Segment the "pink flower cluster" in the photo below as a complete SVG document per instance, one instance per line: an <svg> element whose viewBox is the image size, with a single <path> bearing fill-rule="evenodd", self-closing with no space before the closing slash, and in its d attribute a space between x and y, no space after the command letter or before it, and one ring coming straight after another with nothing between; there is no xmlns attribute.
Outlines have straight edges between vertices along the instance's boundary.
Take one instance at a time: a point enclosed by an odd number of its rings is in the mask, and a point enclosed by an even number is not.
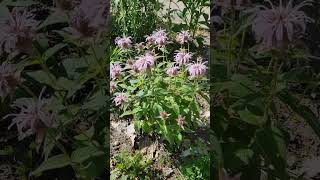
<svg viewBox="0 0 320 180"><path fill-rule="evenodd" d="M176 37L176 41L180 44L182 45L191 41L192 40L191 36L188 31L182 31L178 33Z"/></svg>
<svg viewBox="0 0 320 180"><path fill-rule="evenodd" d="M122 69L119 63L115 63L117 64L111 64L111 71L110 72L112 80L113 79L117 79L121 74Z"/></svg>
<svg viewBox="0 0 320 180"><path fill-rule="evenodd" d="M179 67L175 66L168 68L166 72L169 76L176 76L177 75L179 71Z"/></svg>
<svg viewBox="0 0 320 180"><path fill-rule="evenodd" d="M127 49L132 47L132 43L130 35L129 37L121 37L123 38L118 37L115 39L115 43L122 49Z"/></svg>
<svg viewBox="0 0 320 180"><path fill-rule="evenodd" d="M8 18L3 18L0 22L0 56L3 51L8 53L10 53L16 50L19 50L20 52L31 53L32 49L32 43L35 37L36 33L36 27L39 23L34 19L34 15L29 12L25 9L17 7L14 7L11 13ZM3 46L3 50L2 49Z"/></svg>
<svg viewBox="0 0 320 180"><path fill-rule="evenodd" d="M119 106L125 102L127 102L128 98L126 94L122 92L120 93L114 98L113 102L114 102L116 106Z"/></svg>
<svg viewBox="0 0 320 180"><path fill-rule="evenodd" d="M151 52L146 52L145 55L138 57L138 59L134 62L133 67L133 69L137 72L144 72L154 66L155 62L155 57L153 53Z"/></svg>
<svg viewBox="0 0 320 180"><path fill-rule="evenodd" d="M184 117L180 115L179 115L177 119L176 118L177 123L180 127L180 128L184 129L185 127L184 128L185 122L185 117Z"/></svg>
<svg viewBox="0 0 320 180"><path fill-rule="evenodd" d="M278 48L285 47L297 37L305 32L306 28L306 23L313 20L310 18L302 11L300 9L306 6L312 6L312 0L307 0L302 2L296 6L293 6L293 0L290 0L286 6L287 7L282 7L282 0L280 0L280 5L277 7L273 5L271 1L267 1L270 5L271 9L266 6L261 6L257 7L255 13L256 15L252 25L253 32L258 43L261 43L262 50L267 50L271 48Z"/></svg>
<svg viewBox="0 0 320 180"><path fill-rule="evenodd" d="M205 64L208 62L202 62L202 60L203 59L199 58L196 63L189 64L188 66L188 70L190 77L194 78L197 77L203 76L206 72L207 66Z"/></svg>
<svg viewBox="0 0 320 180"><path fill-rule="evenodd" d="M174 57L174 59L179 66L188 64L192 57L192 54L188 52L184 51L186 50L180 50L182 51L177 51L177 52Z"/></svg>
<svg viewBox="0 0 320 180"><path fill-rule="evenodd" d="M111 93L115 92L117 86L115 82L114 81L110 81L110 91Z"/></svg>
<svg viewBox="0 0 320 180"><path fill-rule="evenodd" d="M161 30L156 31L151 35L146 37L147 46L148 45L157 45L158 48L163 48L168 43L168 39L167 34L165 30L159 29Z"/></svg>
<svg viewBox="0 0 320 180"><path fill-rule="evenodd" d="M36 134L36 140L38 143L42 142L45 136L46 129L56 126L55 118L56 120L56 113L52 112L49 106L52 100L42 98L45 88L43 88L37 101L31 98L24 98L16 100L12 106L17 109L20 109L20 112L18 113L9 114L3 118L12 117L12 122L9 127L10 129L14 125L16 125L18 130L19 135L18 139L21 140L31 135Z"/></svg>

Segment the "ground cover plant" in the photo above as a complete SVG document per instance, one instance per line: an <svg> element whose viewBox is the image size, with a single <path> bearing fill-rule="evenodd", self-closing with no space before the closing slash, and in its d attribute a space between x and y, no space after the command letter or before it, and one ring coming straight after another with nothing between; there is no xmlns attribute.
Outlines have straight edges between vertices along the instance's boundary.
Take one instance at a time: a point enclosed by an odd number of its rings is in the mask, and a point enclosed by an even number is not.
<svg viewBox="0 0 320 180"><path fill-rule="evenodd" d="M24 1L2 0L0 4L0 81L1 146L0 150L1 172L0 179L106 179L106 171L108 144L106 140L108 102L108 59L107 48L109 43L108 38L108 27L109 1L91 0L84 0Z"/></svg>
<svg viewBox="0 0 320 180"><path fill-rule="evenodd" d="M314 1L277 0L271 1L217 1L213 1L211 14L212 30L211 38L212 44L210 69L212 69L211 78L213 84L211 88L211 106L213 114L211 124L212 132L211 137L213 145L212 150L212 169L214 169L214 178L219 179L299 179L316 178L320 168L310 164L310 159L316 159L319 155L315 152L302 156L304 150L312 148L318 149L320 123L317 98L319 89L319 72L317 68L318 60L315 53L319 50L319 45L316 49L313 45L319 43L315 38L312 44L309 39L319 32L318 21L318 2ZM302 143L298 141L299 137L305 143ZM311 144L305 142L310 140Z"/></svg>
<svg viewBox="0 0 320 180"><path fill-rule="evenodd" d="M174 2L179 4L177 9L172 8L171 1L152 1L148 2L119 0L112 2L111 12L114 26L112 34L113 44L110 57L110 81L112 124L111 134L115 134L121 126L123 134L111 135L112 150L111 155L111 176L116 179L120 178L131 179L136 178L141 179L170 179L199 177L198 179L209 179L209 163L201 163L201 159L209 158L207 150L207 141L195 136L200 130L209 128L208 118L209 114L208 104L209 100L208 89L208 53L203 36L199 32L201 25L206 19L201 21L201 17L208 18L210 16L203 11L209 5L209 1L196 1L196 5L189 1ZM133 151L142 153L151 163L142 162ZM127 155L131 162L124 163L121 155L124 151L130 151ZM199 163L193 166L189 163L182 163L188 159L199 160ZM132 147L123 148L128 142ZM146 169L155 172L150 174ZM190 21L189 15L193 16ZM192 137L197 140L191 141ZM127 136L127 141L123 140ZM178 18L179 23L175 22Z"/></svg>

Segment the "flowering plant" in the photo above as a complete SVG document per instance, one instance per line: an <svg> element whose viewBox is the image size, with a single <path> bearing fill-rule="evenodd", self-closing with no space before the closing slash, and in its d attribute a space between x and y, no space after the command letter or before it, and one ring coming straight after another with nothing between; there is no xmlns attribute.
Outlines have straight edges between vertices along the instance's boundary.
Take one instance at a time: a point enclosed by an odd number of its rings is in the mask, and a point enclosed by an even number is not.
<svg viewBox="0 0 320 180"><path fill-rule="evenodd" d="M122 108L121 117L131 116L134 122L136 130L141 131L147 134L157 134L167 141L171 144L180 144L183 139L183 133L192 132L200 125L205 123L201 117L200 103L197 99L203 95L207 99L205 94L206 88L202 85L207 81L206 76L207 69L206 62L201 58L194 59L195 53L190 53L186 47L192 42L189 33L185 31L177 33L175 39L177 42L168 43L170 39L168 34L165 30L161 29L146 37L146 43L142 42L143 49L131 49L131 53L128 53L128 47L132 47L130 41L125 47L118 42L123 38L117 38L116 42L120 51L111 58L119 61L112 61L110 73L112 77L112 92L119 92L114 94L114 100L115 108ZM169 48L175 43L180 44L181 49L176 51ZM135 60L126 61L126 59L131 59L134 54L136 56Z"/></svg>

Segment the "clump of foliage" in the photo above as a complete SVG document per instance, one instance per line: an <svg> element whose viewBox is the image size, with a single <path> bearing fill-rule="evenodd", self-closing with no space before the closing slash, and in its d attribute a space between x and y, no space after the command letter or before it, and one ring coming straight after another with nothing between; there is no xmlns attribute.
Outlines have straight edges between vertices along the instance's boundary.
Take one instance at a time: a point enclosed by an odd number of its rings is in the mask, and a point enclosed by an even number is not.
<svg viewBox="0 0 320 180"><path fill-rule="evenodd" d="M119 178L124 179L141 179L143 180L152 179L154 176L152 168L152 161L143 156L140 152L136 152L133 154L128 153L127 151L124 151L119 154L113 158L113 163L115 163L115 168L116 169L111 172L111 179L115 179Z"/></svg>
<svg viewBox="0 0 320 180"><path fill-rule="evenodd" d="M203 92L206 91L204 84L207 80L205 77L207 68L206 64L200 56L194 61L194 57L198 54L189 52L189 43L193 42L187 30L176 34L175 41L180 44L180 49L174 50L175 44L169 45L169 34L164 30L158 30L146 38L146 43L139 43L133 48L130 36L116 39L116 43L118 47L114 49L114 53L111 57L111 73L112 81L111 90L115 96L113 101L117 110L119 106L122 111L120 117L132 115L136 130L141 131L147 134L157 134L167 141L171 144L179 145L183 138L183 132L191 132L195 130L202 121L200 108L196 96L203 96L208 99Z"/></svg>
<svg viewBox="0 0 320 180"><path fill-rule="evenodd" d="M55 177L66 176L65 171L71 179L75 177L79 179L92 179L102 177L107 160L106 128L108 72L107 74L108 56L106 51L109 43L108 36L109 0L93 0L65 1L56 0L50 3L43 3L39 1L9 1L0 1L0 101L1 127L5 133L9 127L9 132L16 135L8 140L4 146L12 148L14 153L8 154L5 158L18 166L16 173L20 175L19 179L34 178L46 179L53 172L57 172Z"/></svg>
<svg viewBox="0 0 320 180"><path fill-rule="evenodd" d="M302 43L302 38L298 40L293 37L304 37L308 25L314 21L309 17L304 9L312 5L312 1L304 1L300 4L295 1L284 2L280 1L259 2L251 3L247 1L237 1L237 3L229 3L225 1L214 1L215 10L212 15L213 23L213 45L210 68L213 69L211 76L213 83L211 91L212 97L213 120L211 126L213 131L211 139L214 145L212 153L213 165L215 172L214 176L222 178L221 172L224 167L231 174L236 174L243 179L256 179L266 175L270 179L288 179L296 177L287 171L287 148L290 138L288 132L282 124L284 118L291 121L294 114L305 120L320 138L320 122L314 112L304 105L299 97L308 97L305 92L317 90L319 80L315 74L310 72L314 71L307 67L308 60L312 57L308 52L308 47ZM283 118L283 107L289 109L291 113ZM307 87L303 93L293 88L299 86Z"/></svg>

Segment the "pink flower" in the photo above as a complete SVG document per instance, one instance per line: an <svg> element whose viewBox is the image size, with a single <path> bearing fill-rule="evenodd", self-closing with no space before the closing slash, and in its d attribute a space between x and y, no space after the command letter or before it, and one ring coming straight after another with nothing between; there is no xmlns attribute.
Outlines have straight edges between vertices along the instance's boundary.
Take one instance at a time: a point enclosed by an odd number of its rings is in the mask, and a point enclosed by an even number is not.
<svg viewBox="0 0 320 180"><path fill-rule="evenodd" d="M155 44L155 40L153 36L154 35L149 35L151 36L147 36L146 39L147 45L148 45L151 46L149 45Z"/></svg>
<svg viewBox="0 0 320 180"><path fill-rule="evenodd" d="M176 37L176 41L180 44L184 44L192 40L191 36L188 31L182 31L178 33Z"/></svg>
<svg viewBox="0 0 320 180"><path fill-rule="evenodd" d="M169 76L176 76L178 74L179 68L180 67L173 66L175 67L168 68L166 72Z"/></svg>
<svg viewBox="0 0 320 180"><path fill-rule="evenodd" d="M164 120L168 119L168 118L170 114L167 114L169 113L162 111L164 112L160 112L160 117Z"/></svg>
<svg viewBox="0 0 320 180"><path fill-rule="evenodd" d="M36 31L36 27L39 23L33 18L35 17L31 13L24 9L16 7L14 7L9 17L0 21L0 54L4 51L8 53L12 52L16 50L27 53L31 53L32 49L32 43L35 37ZM2 48L3 46L3 50L2 52Z"/></svg>
<svg viewBox="0 0 320 180"><path fill-rule="evenodd" d="M157 48L163 48L167 43L168 38L167 36L167 32L166 34L165 30L160 29L160 30L153 32L153 34L149 36L146 37L147 46L156 45L159 47Z"/></svg>
<svg viewBox="0 0 320 180"><path fill-rule="evenodd" d="M114 99L113 101L117 107L118 106L119 106L125 102L127 102L128 98L125 93L121 92L123 93L119 93Z"/></svg>
<svg viewBox="0 0 320 180"><path fill-rule="evenodd" d="M143 51L145 47L142 41L141 43L139 43L135 44L136 49L139 51Z"/></svg>
<svg viewBox="0 0 320 180"><path fill-rule="evenodd" d="M302 2L293 8L293 0L290 0L286 7L282 7L282 0L280 0L279 7L275 7L270 0L266 1L270 4L271 8L264 6L258 6L256 9L256 15L252 27L256 39L258 43L261 43L262 48L267 50L271 48L280 48L286 46L300 35L304 33L306 29L306 23L312 21L304 12L299 9L305 6L312 6L311 0L307 0Z"/></svg>
<svg viewBox="0 0 320 180"><path fill-rule="evenodd" d="M185 117L184 117L180 115L179 115L177 119L176 120L178 125L183 129L184 129L185 121Z"/></svg>
<svg viewBox="0 0 320 180"><path fill-rule="evenodd" d="M156 44L157 44L158 48L163 48L167 43L167 38L168 40L167 33L166 34L165 30L158 30L158 31L154 33L153 37Z"/></svg>
<svg viewBox="0 0 320 180"><path fill-rule="evenodd" d="M132 44L132 43L130 35L129 37L122 37L124 38L117 37L115 41L115 42L120 48L125 49L131 48Z"/></svg>
<svg viewBox="0 0 320 180"><path fill-rule="evenodd" d="M191 59L192 58L192 54L190 53L185 52L185 50L180 50L182 51L177 51L177 52L174 57L174 59L179 66L187 64Z"/></svg>
<svg viewBox="0 0 320 180"><path fill-rule="evenodd" d="M0 97L3 99L8 95L13 92L20 81L20 72L18 72L15 65L4 62L4 63L0 65Z"/></svg>
<svg viewBox="0 0 320 180"><path fill-rule="evenodd" d="M113 79L117 79L121 74L122 69L120 65L117 63L118 64L113 64L111 65L111 69L110 74L111 72L111 78Z"/></svg>
<svg viewBox="0 0 320 180"><path fill-rule="evenodd" d="M149 69L154 66L155 60L155 58L153 54L149 52L148 52L143 56L141 56L137 59L133 65L133 69L138 72L144 72L148 69Z"/></svg>
<svg viewBox="0 0 320 180"><path fill-rule="evenodd" d="M115 82L114 81L110 81L110 91L111 93L115 92L116 88L117 87Z"/></svg>
<svg viewBox="0 0 320 180"><path fill-rule="evenodd" d="M19 133L18 139L21 140L31 135L36 134L36 140L39 144L44 140L46 130L55 126L56 124L55 120L56 118L56 113L49 107L51 103L51 99L43 99L42 96L44 92L45 88L43 88L37 101L32 98L22 98L15 101L12 106L13 108L20 109L20 113L9 114L3 118L13 117L12 122L9 127L9 129L14 125L16 125Z"/></svg>
<svg viewBox="0 0 320 180"><path fill-rule="evenodd" d="M189 64L188 67L188 71L190 76L193 77L198 77L203 76L206 72L206 70L207 68L205 64L208 62L202 62L204 63L200 62L203 60L200 59L196 62L198 63Z"/></svg>
<svg viewBox="0 0 320 180"><path fill-rule="evenodd" d="M104 32L107 30L108 16L109 8L109 4L104 0L80 0L82 1L79 3L74 3L79 5L77 6L76 6L71 14L69 24L71 26L65 29L75 38L78 39L84 39L84 40L98 37Z"/></svg>

